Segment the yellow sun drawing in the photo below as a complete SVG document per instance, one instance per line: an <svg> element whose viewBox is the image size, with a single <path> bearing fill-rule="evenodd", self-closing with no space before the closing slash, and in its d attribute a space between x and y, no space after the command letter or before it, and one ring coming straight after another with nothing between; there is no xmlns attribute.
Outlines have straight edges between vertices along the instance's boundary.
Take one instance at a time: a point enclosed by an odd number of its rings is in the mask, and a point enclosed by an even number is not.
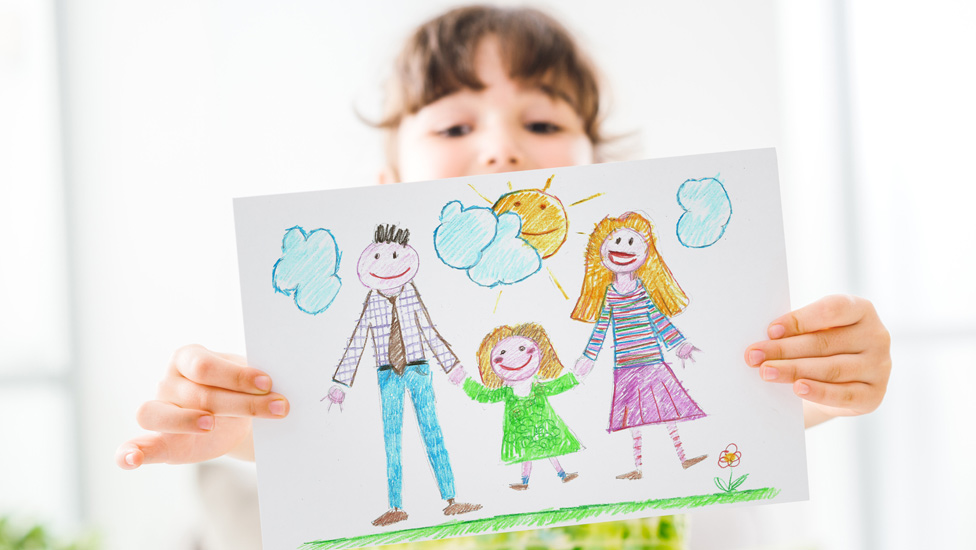
<svg viewBox="0 0 976 550"><path fill-rule="evenodd" d="M547 192L555 175L548 178L544 187L540 189L527 189L511 191L502 195L494 203L471 186L476 193L492 205L492 209L497 216L507 212L515 212L523 222L519 236L538 251L543 260L555 255L566 240L569 227L567 212L561 200L553 194ZM573 203L569 206L575 206L604 194L597 193ZM550 277L563 294L568 299L560 284L549 270ZM511 182L507 185L512 189Z"/></svg>

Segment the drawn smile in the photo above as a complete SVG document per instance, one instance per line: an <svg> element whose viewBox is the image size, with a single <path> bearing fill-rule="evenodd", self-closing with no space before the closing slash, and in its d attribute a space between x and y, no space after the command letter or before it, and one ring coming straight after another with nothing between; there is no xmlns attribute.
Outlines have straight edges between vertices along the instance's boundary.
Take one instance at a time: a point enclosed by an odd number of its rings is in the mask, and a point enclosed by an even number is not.
<svg viewBox="0 0 976 550"><path fill-rule="evenodd" d="M623 266L628 265L636 261L636 254L626 253L622 252L610 251L609 254L609 258L612 263Z"/></svg>
<svg viewBox="0 0 976 550"><path fill-rule="evenodd" d="M535 236L539 236L549 234L554 232L558 230L560 228L554 228L549 230L541 232L532 232L522 231L521 233L524 235Z"/></svg>
<svg viewBox="0 0 976 550"><path fill-rule="evenodd" d="M503 369L509 371L515 371L520 370L528 365L532 358L530 354L525 363L519 367L512 368L504 366L503 362L497 364Z"/></svg>
<svg viewBox="0 0 976 550"><path fill-rule="evenodd" d="M392 276L381 276L376 274L372 272L370 272L370 276L371 275L378 278L387 280L392 279L398 278L404 275L408 272L409 272L411 268L409 266L406 270L399 274Z"/></svg>

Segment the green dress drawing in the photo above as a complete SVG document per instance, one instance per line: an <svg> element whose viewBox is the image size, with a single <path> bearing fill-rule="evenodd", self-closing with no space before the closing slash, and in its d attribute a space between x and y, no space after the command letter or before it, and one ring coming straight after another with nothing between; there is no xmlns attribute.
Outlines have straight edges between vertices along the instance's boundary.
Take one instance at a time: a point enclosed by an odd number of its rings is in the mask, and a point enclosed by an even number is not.
<svg viewBox="0 0 976 550"><path fill-rule="evenodd" d="M469 378L465 381L463 389L473 400L484 403L505 402L505 411L501 457L503 461L510 464L561 456L581 450L580 443L549 404L548 397L564 392L578 384L574 375L569 373L554 380L546 382L534 382L530 394L524 397L516 395L511 387L505 386L495 389L489 389Z"/></svg>

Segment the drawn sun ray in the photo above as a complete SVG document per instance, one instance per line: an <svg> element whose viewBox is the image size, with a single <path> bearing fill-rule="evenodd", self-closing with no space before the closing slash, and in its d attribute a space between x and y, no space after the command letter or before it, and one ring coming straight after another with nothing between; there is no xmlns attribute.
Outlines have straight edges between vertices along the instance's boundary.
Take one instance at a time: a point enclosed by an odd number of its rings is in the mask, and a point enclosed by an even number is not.
<svg viewBox="0 0 976 550"><path fill-rule="evenodd" d="M493 313L497 313L498 304L499 304L502 293L502 290L499 290L498 296L497 296L494 308Z"/></svg>
<svg viewBox="0 0 976 550"><path fill-rule="evenodd" d="M477 190L473 185L469 184L468 184L471 189L483 199L490 204L493 204L493 202Z"/></svg>
<svg viewBox="0 0 976 550"><path fill-rule="evenodd" d="M604 193L600 192L602 193L597 193L591 196L577 201L571 204L570 203L570 207L578 205L603 195Z"/></svg>
<svg viewBox="0 0 976 550"><path fill-rule="evenodd" d="M569 297L558 280L553 273L550 268L546 267L547 270L551 279L556 286L562 294L566 300L569 300Z"/></svg>

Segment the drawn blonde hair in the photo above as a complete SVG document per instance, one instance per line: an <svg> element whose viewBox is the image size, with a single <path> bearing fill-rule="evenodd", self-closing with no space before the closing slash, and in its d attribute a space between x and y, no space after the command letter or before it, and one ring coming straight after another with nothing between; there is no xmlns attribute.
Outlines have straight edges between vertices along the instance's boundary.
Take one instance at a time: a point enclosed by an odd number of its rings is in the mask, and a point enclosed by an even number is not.
<svg viewBox="0 0 976 550"><path fill-rule="evenodd" d="M491 365L491 351L502 340L511 336L519 336L530 339L538 345L541 356L540 368L537 375L542 379L551 379L557 377L564 367L558 358L549 338L543 327L539 324L530 322L513 326L504 325L496 328L484 338L478 350L477 354L479 369L483 383L489 389L500 388L503 384L502 379L496 375Z"/></svg>
<svg viewBox="0 0 976 550"><path fill-rule="evenodd" d="M595 322L603 306L603 301L607 287L613 282L614 274L602 262L601 249L605 240L616 230L626 228L637 232L648 246L648 255L642 266L638 268L636 274L643 282L652 301L666 316L671 317L681 312L688 305L688 297L679 285L658 251L652 223L646 217L634 212L626 212L618 218L606 217L598 223L589 238L585 254L585 272L580 296L571 315L573 319L586 322Z"/></svg>

